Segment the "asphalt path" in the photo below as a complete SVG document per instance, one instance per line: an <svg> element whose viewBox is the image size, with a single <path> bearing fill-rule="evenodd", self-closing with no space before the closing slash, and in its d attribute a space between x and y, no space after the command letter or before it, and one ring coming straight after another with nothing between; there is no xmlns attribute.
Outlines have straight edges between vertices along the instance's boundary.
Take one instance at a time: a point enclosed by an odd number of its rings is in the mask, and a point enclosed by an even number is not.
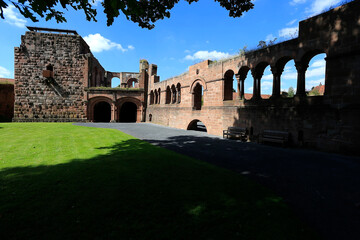
<svg viewBox="0 0 360 240"><path fill-rule="evenodd" d="M225 139L202 132L177 129L149 123L76 123L76 125L92 127L116 129L155 145L159 146L232 170L249 177L257 181L271 189L283 198L299 217L319 233L324 239L337 240L360 240L360 157L339 155L310 150L285 148Z"/></svg>

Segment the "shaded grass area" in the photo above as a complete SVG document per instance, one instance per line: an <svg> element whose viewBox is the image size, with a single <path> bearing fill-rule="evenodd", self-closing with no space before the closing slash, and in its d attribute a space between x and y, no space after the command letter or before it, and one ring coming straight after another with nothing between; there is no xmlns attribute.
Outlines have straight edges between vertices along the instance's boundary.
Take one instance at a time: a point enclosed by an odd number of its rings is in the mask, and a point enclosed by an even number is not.
<svg viewBox="0 0 360 240"><path fill-rule="evenodd" d="M106 239L111 238L134 239L278 239L315 239L313 232L296 219L281 199L264 188L237 174L147 143L115 130L80 127L64 123L10 123L0 125L0 239L54 239L75 238Z"/></svg>

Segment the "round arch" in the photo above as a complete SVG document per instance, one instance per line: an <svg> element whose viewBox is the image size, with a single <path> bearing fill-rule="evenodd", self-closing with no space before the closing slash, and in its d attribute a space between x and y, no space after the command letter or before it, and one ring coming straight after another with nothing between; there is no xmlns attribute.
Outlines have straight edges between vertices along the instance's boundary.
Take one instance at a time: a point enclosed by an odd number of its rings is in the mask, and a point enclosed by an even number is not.
<svg viewBox="0 0 360 240"><path fill-rule="evenodd" d="M94 105L93 114L94 118L94 122L110 122L111 120L111 106L108 102L102 101L100 101Z"/></svg>
<svg viewBox="0 0 360 240"><path fill-rule="evenodd" d="M194 93L194 89L197 83L201 84L203 88L203 91L207 91L207 87L206 82L203 78L200 78L196 79L196 80L192 82L190 89L190 93Z"/></svg>
<svg viewBox="0 0 360 240"><path fill-rule="evenodd" d="M308 65L312 58L317 55L322 54L326 54L326 56L328 55L326 51L318 49L312 49L314 50L310 50L303 52L305 53L301 55L299 60L300 60L301 63L306 66L307 65Z"/></svg>
<svg viewBox="0 0 360 240"><path fill-rule="evenodd" d="M204 123L198 119L196 119L192 120L189 124L188 123L187 130L199 131L203 132L207 132L207 129Z"/></svg>
<svg viewBox="0 0 360 240"><path fill-rule="evenodd" d="M118 110L117 119L118 122L137 122L141 121L142 111L142 104L140 100L132 97L124 97L117 100L116 105ZM132 103L133 104L128 104L128 103ZM129 116L129 118L126 117Z"/></svg>
<svg viewBox="0 0 360 240"><path fill-rule="evenodd" d="M233 100L233 92L234 76L235 74L233 70L230 69L226 71L223 78L224 79L223 84L223 100L225 101L229 100Z"/></svg>
<svg viewBox="0 0 360 240"><path fill-rule="evenodd" d="M88 105L87 109L88 115L88 120L91 121L95 121L95 113L94 111L95 105L101 102L105 102L105 103L109 104L110 108L110 118L109 122L111 119L111 112L114 104L112 100L109 98L101 96L102 97L98 97L90 98L88 101Z"/></svg>
<svg viewBox="0 0 360 240"><path fill-rule="evenodd" d="M127 87L130 88L137 88L138 86L138 81L139 83L138 79L134 78L130 78L127 82Z"/></svg>

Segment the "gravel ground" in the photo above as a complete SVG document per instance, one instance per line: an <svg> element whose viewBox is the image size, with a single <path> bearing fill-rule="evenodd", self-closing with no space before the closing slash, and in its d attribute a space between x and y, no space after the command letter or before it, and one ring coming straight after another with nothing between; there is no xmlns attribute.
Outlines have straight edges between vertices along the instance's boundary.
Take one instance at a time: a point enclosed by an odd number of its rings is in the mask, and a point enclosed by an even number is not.
<svg viewBox="0 0 360 240"><path fill-rule="evenodd" d="M316 230L324 239L337 240L341 239L352 240L360 239L360 158L308 150L284 148L224 139L202 132L182 130L148 123L76 123L76 125L82 126L117 129L128 134L156 145L223 167L230 169L253 179L270 188L283 198L294 211L301 218Z"/></svg>

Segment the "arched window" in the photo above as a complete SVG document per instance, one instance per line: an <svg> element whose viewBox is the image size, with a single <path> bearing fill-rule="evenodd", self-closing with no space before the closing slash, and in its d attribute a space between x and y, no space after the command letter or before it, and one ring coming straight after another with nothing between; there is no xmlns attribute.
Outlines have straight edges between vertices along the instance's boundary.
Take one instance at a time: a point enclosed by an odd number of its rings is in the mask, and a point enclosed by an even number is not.
<svg viewBox="0 0 360 240"><path fill-rule="evenodd" d="M280 69L277 71L281 71L281 73L277 73L281 75L281 79L279 79L280 83L280 94L282 97L289 98L294 97L297 83L297 73L294 60L289 60L282 68L280 65Z"/></svg>
<svg viewBox="0 0 360 240"><path fill-rule="evenodd" d="M149 100L150 104L150 105L154 104L154 93L152 90L150 93L150 102Z"/></svg>
<svg viewBox="0 0 360 240"><path fill-rule="evenodd" d="M260 97L263 99L268 99L270 98L272 94L273 84L273 75L271 71L270 65L267 65L263 71L263 74L261 78L260 91Z"/></svg>
<svg viewBox="0 0 360 240"><path fill-rule="evenodd" d="M296 62L297 74L298 72L296 95L302 96L309 95L313 96L326 94L325 91L325 77L326 63L324 59L326 56L324 52L320 50L313 50L315 51L310 51L304 55L300 62Z"/></svg>
<svg viewBox="0 0 360 240"><path fill-rule="evenodd" d="M127 83L127 88L138 88L138 79L134 78L132 78L128 80Z"/></svg>
<svg viewBox="0 0 360 240"><path fill-rule="evenodd" d="M111 86L112 88L121 87L120 82L120 78L116 77L113 77L111 80Z"/></svg>
<svg viewBox="0 0 360 240"><path fill-rule="evenodd" d="M161 102L161 98L160 100L161 96L161 88L159 88L158 91L158 104L162 103Z"/></svg>
<svg viewBox="0 0 360 240"><path fill-rule="evenodd" d="M157 90L154 91L155 95L155 102L153 103L158 104L158 94Z"/></svg>
<svg viewBox="0 0 360 240"><path fill-rule="evenodd" d="M249 92L251 93L252 91L252 81L250 68L247 66L242 66L239 71L238 73L239 81L239 87L238 85L239 91L239 95L240 99L251 99L252 95L252 94L249 94Z"/></svg>
<svg viewBox="0 0 360 240"><path fill-rule="evenodd" d="M305 78L305 86L306 92L308 96L321 96L325 94L325 80L326 64L325 57L326 59L326 54L322 53L322 54L315 55L310 61L308 65L310 65L309 66L306 72Z"/></svg>
<svg viewBox="0 0 360 240"><path fill-rule="evenodd" d="M180 103L181 101L181 85L179 82L176 87L177 91L177 103Z"/></svg>
<svg viewBox="0 0 360 240"><path fill-rule="evenodd" d="M171 100L171 91L169 86L167 86L166 91L166 99L165 104L170 104Z"/></svg>
<svg viewBox="0 0 360 240"><path fill-rule="evenodd" d="M193 90L193 110L201 110L201 108L203 104L203 86L198 82L197 82Z"/></svg>
<svg viewBox="0 0 360 240"><path fill-rule="evenodd" d="M223 100L225 101L229 100L233 100L233 84L234 72L231 70L229 70L225 73L224 78L224 87L223 92L224 90Z"/></svg>
<svg viewBox="0 0 360 240"><path fill-rule="evenodd" d="M176 94L177 96L176 91L176 87L173 85L172 84L171 91L172 95L172 99L171 103L173 104L176 103Z"/></svg>

